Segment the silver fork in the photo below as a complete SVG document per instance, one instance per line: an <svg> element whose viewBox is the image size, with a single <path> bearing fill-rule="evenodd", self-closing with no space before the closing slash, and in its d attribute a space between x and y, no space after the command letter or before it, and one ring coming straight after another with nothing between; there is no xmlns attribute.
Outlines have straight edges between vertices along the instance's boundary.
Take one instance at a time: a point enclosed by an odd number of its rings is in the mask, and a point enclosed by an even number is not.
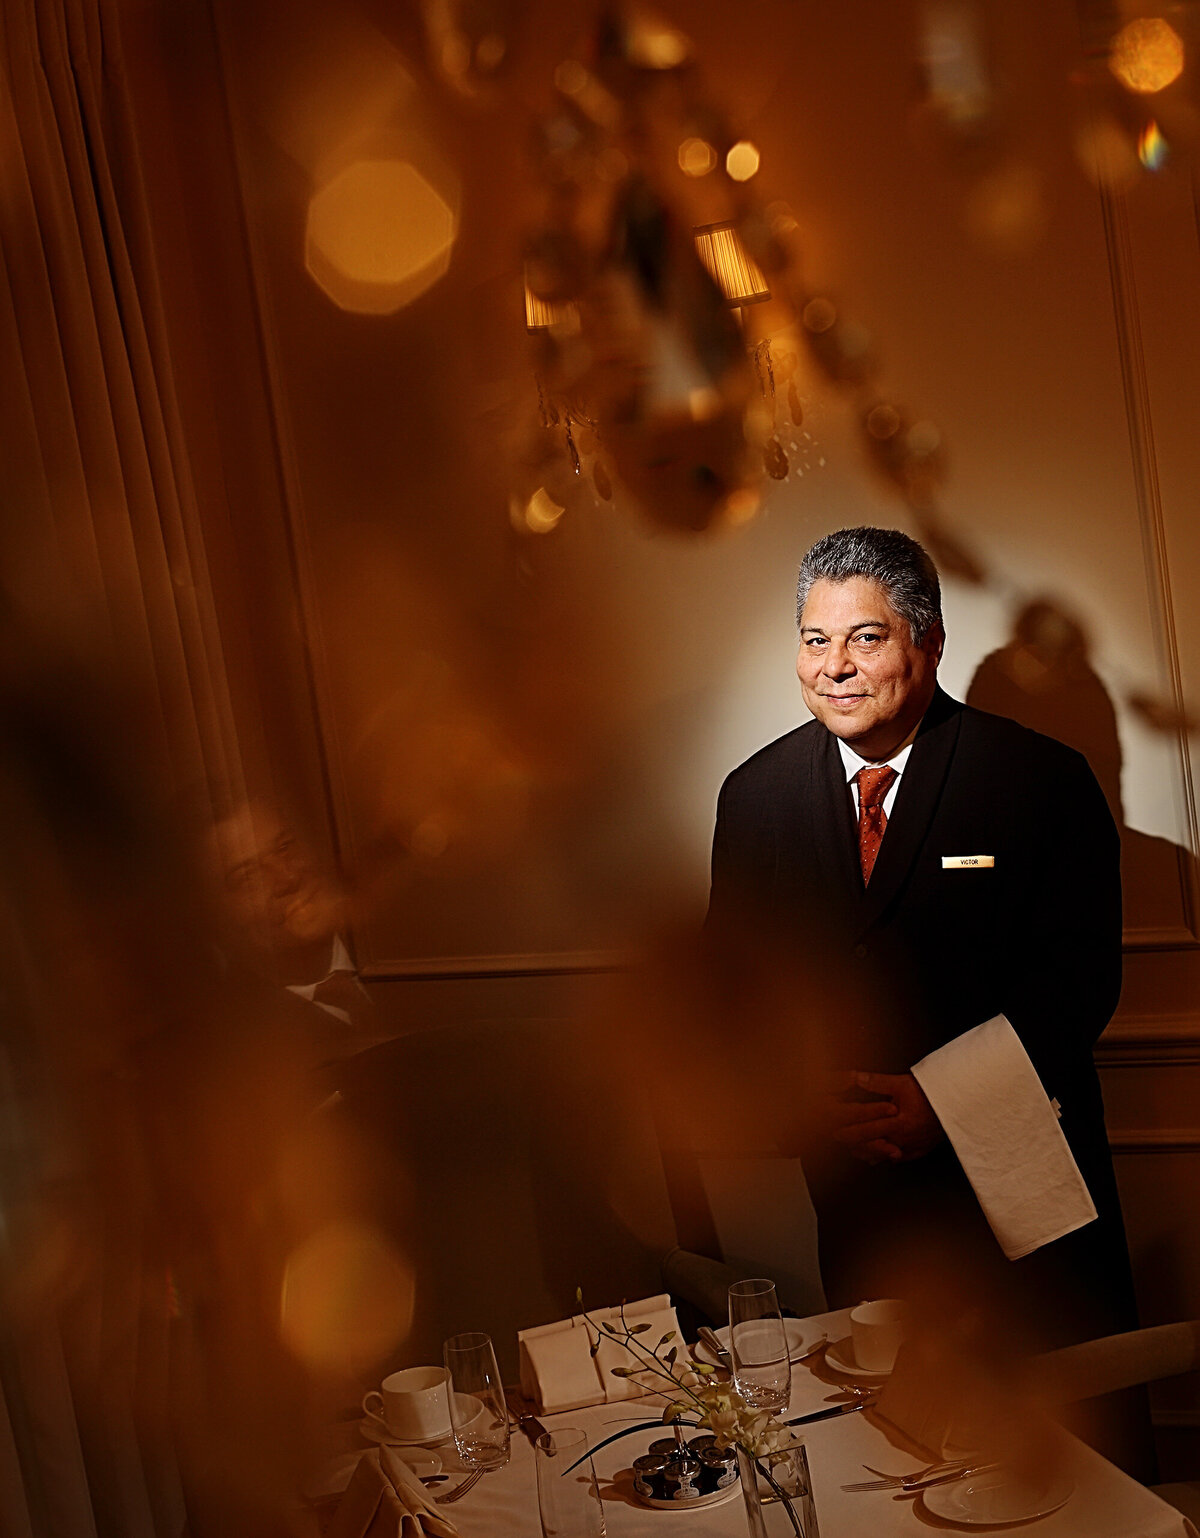
<svg viewBox="0 0 1200 1538"><path fill-rule="evenodd" d="M932 1475L943 1473L966 1466L970 1459L944 1459L935 1461L924 1467L903 1475L891 1475L866 1464L862 1465L865 1470L886 1482L901 1485L920 1481Z"/></svg>
<svg viewBox="0 0 1200 1538"><path fill-rule="evenodd" d="M463 1481L446 1494L435 1497L433 1504L440 1506L450 1504L463 1497L482 1477L485 1471L484 1469L476 1469Z"/></svg>
<svg viewBox="0 0 1200 1538"><path fill-rule="evenodd" d="M906 1476L891 1476L864 1465L868 1472L881 1474L877 1480L846 1485L842 1487L844 1491L862 1491L890 1489L902 1494L916 1493L933 1485L949 1483L997 1468L997 1463L985 1463L971 1464L959 1463L948 1465L930 1465L926 1470L916 1471Z"/></svg>
<svg viewBox="0 0 1200 1538"><path fill-rule="evenodd" d="M921 1481L933 1475L947 1473L965 1467L967 1460L939 1460L906 1475L892 1475L864 1464L863 1468L869 1473L876 1475L876 1479L843 1486L844 1490L866 1490L890 1488L902 1489L909 1483Z"/></svg>

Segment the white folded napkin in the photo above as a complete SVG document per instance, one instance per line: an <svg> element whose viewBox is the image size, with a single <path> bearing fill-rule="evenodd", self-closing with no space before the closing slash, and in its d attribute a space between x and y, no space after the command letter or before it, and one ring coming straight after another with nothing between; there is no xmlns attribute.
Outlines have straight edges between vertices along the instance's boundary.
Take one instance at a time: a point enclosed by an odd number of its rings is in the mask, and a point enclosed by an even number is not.
<svg viewBox="0 0 1200 1538"><path fill-rule="evenodd" d="M524 1397L546 1414L603 1402L603 1398L589 1336L581 1320L569 1319L519 1332L518 1337L521 1386Z"/></svg>
<svg viewBox="0 0 1200 1538"><path fill-rule="evenodd" d="M1097 1218L1097 1211L1058 1122L1055 1111L1018 1036L1002 1014L966 1032L924 1058L911 1069L948 1136L994 1234L1010 1261L1021 1257Z"/></svg>
<svg viewBox="0 0 1200 1538"><path fill-rule="evenodd" d="M324 1538L458 1538L455 1524L430 1502L416 1476L390 1448L382 1446L363 1454L324 1534Z"/></svg>
<svg viewBox="0 0 1200 1538"><path fill-rule="evenodd" d="M593 1326L584 1315L518 1332L522 1394L548 1413L643 1395L655 1385L652 1374L641 1381L613 1375L612 1367L636 1367L640 1359L602 1329L604 1321L620 1324L621 1307L589 1311ZM679 1338L677 1317L667 1294L623 1305L624 1318L629 1325L649 1325L637 1338L652 1352L664 1335L674 1330L676 1342Z"/></svg>

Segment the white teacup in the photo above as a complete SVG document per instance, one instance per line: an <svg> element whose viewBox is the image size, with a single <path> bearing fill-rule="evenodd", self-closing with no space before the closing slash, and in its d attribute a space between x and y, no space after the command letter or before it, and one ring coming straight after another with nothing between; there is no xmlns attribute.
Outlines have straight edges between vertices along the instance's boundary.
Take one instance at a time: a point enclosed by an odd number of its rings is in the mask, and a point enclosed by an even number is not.
<svg viewBox="0 0 1200 1538"><path fill-rule="evenodd" d="M405 1369L391 1374L382 1381L381 1390L371 1390L363 1397L362 1406L367 1415L383 1423L391 1434L397 1438L414 1442L431 1440L450 1433L450 1414L447 1385L448 1375L444 1367L423 1366Z"/></svg>
<svg viewBox="0 0 1200 1538"><path fill-rule="evenodd" d="M881 1373L890 1372L906 1332L906 1310L904 1304L896 1300L880 1300L861 1303L850 1312L851 1332L855 1362L862 1369Z"/></svg>

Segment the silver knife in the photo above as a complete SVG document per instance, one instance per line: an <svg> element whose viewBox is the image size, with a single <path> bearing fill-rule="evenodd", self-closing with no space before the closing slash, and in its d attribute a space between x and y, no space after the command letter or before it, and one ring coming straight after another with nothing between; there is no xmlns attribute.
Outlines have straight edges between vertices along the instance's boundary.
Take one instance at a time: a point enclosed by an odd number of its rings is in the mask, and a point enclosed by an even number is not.
<svg viewBox="0 0 1200 1538"><path fill-rule="evenodd" d="M532 1412L525 1407L525 1402L515 1393L510 1392L506 1396L506 1404L518 1427L535 1447L539 1438L546 1433L546 1428Z"/></svg>
<svg viewBox="0 0 1200 1538"><path fill-rule="evenodd" d="M782 1424L791 1425L797 1425L811 1423L870 1408L875 1404L875 1398L871 1398L852 1403L839 1405L794 1417L785 1420Z"/></svg>
<svg viewBox="0 0 1200 1538"><path fill-rule="evenodd" d="M699 1338L717 1358L721 1365L732 1372L732 1358L727 1348L723 1346L715 1332L708 1325L701 1325L698 1331Z"/></svg>

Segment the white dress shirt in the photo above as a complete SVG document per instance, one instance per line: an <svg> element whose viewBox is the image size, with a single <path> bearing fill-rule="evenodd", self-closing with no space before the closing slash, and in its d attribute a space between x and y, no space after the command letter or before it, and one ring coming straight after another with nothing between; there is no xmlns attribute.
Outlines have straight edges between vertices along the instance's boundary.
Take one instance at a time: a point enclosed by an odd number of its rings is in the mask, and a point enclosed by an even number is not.
<svg viewBox="0 0 1200 1538"><path fill-rule="evenodd" d="M864 768L884 767L883 763L874 763L861 757L839 737L837 744L844 768L847 782L851 784L857 818L859 805L859 787L854 777ZM911 752L913 737L909 741L891 758L883 762L895 771L896 778L890 786L883 802L884 817L890 817L903 773Z"/></svg>
<svg viewBox="0 0 1200 1538"><path fill-rule="evenodd" d="M324 978L336 971L344 971L355 972L352 960L340 934L335 934L331 944L330 960L323 977L309 984L296 984L286 985L288 991L300 998L317 1004L321 1008L345 1023L349 1023L349 1015L346 1010L322 1001L314 1001L314 995Z"/></svg>

